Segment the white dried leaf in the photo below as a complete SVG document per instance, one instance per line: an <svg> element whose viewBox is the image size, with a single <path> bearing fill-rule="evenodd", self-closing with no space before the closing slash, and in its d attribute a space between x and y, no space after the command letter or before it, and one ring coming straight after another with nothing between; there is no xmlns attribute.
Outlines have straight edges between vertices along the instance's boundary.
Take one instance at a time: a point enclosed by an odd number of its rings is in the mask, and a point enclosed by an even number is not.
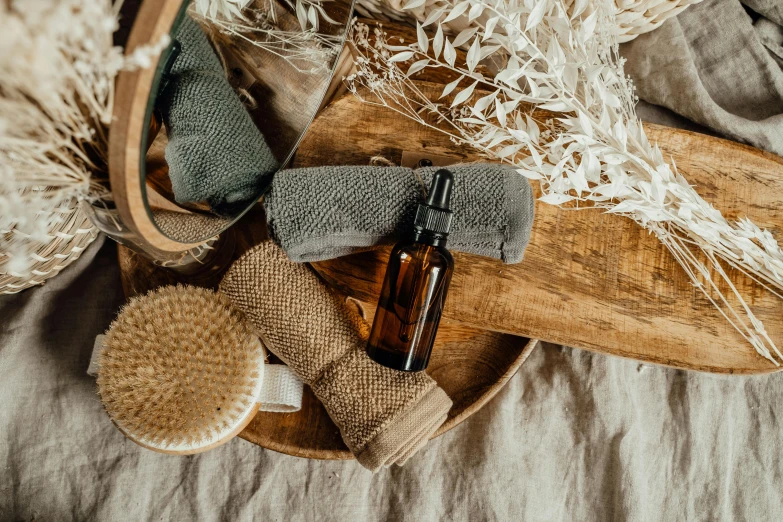
<svg viewBox="0 0 783 522"><path fill-rule="evenodd" d="M585 169L585 176L588 181L595 183L599 182L601 174L601 166L600 162L591 149L587 147L583 156L587 158L587 161Z"/></svg>
<svg viewBox="0 0 783 522"><path fill-rule="evenodd" d="M508 128L508 131L510 135L521 142L526 143L530 143L530 138L524 130Z"/></svg>
<svg viewBox="0 0 783 522"><path fill-rule="evenodd" d="M466 64L469 71L473 72L475 68L479 63L481 48L478 37L476 37L473 42L466 56Z"/></svg>
<svg viewBox="0 0 783 522"><path fill-rule="evenodd" d="M468 21L472 21L479 17L483 12L485 8L485 4L479 2L472 6L469 11L468 16Z"/></svg>
<svg viewBox="0 0 783 522"><path fill-rule="evenodd" d="M424 30L421 24L418 21L416 25L417 27L417 37L419 49L424 53L427 53L429 46L429 39Z"/></svg>
<svg viewBox="0 0 783 522"><path fill-rule="evenodd" d="M501 159L506 158L515 154L524 147L524 144L518 143L514 144L508 145L498 150L495 154L497 158Z"/></svg>
<svg viewBox="0 0 783 522"><path fill-rule="evenodd" d="M394 55L388 60L393 63L406 61L413 57L414 53L411 51L405 51Z"/></svg>
<svg viewBox="0 0 783 522"><path fill-rule="evenodd" d="M498 45L493 45L495 46L489 45L491 46L483 46L481 51L481 55L479 61L480 61L493 54L500 50L502 46Z"/></svg>
<svg viewBox="0 0 783 522"><path fill-rule="evenodd" d="M307 25L308 21L307 16L307 10L304 5L302 0L297 0L296 5L296 9L297 19L303 32L307 30Z"/></svg>
<svg viewBox="0 0 783 522"><path fill-rule="evenodd" d="M499 20L499 16L495 16L487 20L483 37L482 38L482 43L488 39L493 36L493 32Z"/></svg>
<svg viewBox="0 0 783 522"><path fill-rule="evenodd" d="M518 173L527 178L533 180L539 180L544 179L544 176L537 172L527 169L521 169L521 168L516 170Z"/></svg>
<svg viewBox="0 0 783 522"><path fill-rule="evenodd" d="M429 13L422 24L425 27L434 23L440 19L446 11L446 7L442 7L437 9L436 9Z"/></svg>
<svg viewBox="0 0 783 522"><path fill-rule="evenodd" d="M574 171L569 173L568 178L569 181L580 197L583 192L587 192L588 188L588 184L585 175L585 170L586 158L583 156L581 161L578 167Z"/></svg>
<svg viewBox="0 0 783 522"><path fill-rule="evenodd" d="M585 10L588 5L588 0L575 0L574 5L573 3L571 18L572 20L578 18Z"/></svg>
<svg viewBox="0 0 783 522"><path fill-rule="evenodd" d="M506 114L501 101L498 97L495 100L495 105L496 117L501 127L506 127Z"/></svg>
<svg viewBox="0 0 783 522"><path fill-rule="evenodd" d="M538 144L540 131L538 125L530 116L530 115L525 114L526 124L526 130L528 135L533 143Z"/></svg>
<svg viewBox="0 0 783 522"><path fill-rule="evenodd" d="M424 59L415 62L411 65L406 74L409 77L417 72L421 71L426 67L429 62L429 59Z"/></svg>
<svg viewBox="0 0 783 522"><path fill-rule="evenodd" d="M536 166L540 168L543 166L543 159L540 154L537 150L535 146L531 146L530 148L529 146L529 151L533 159Z"/></svg>
<svg viewBox="0 0 783 522"><path fill-rule="evenodd" d="M443 90L441 95L440 98L442 98L446 96L451 93L464 78L464 76L460 76L460 77L446 85Z"/></svg>
<svg viewBox="0 0 783 522"><path fill-rule="evenodd" d="M467 123L479 125L486 125L486 121L482 119L478 118L473 118L467 117L469 118L458 118L457 122L458 121L463 123Z"/></svg>
<svg viewBox="0 0 783 522"><path fill-rule="evenodd" d="M457 94L454 99L451 106L454 107L466 101L472 94L475 88L478 83L478 80L471 85Z"/></svg>
<svg viewBox="0 0 783 522"><path fill-rule="evenodd" d="M573 197L565 194L559 193L551 193L543 196L538 199L545 203L555 205L560 205L573 200Z"/></svg>
<svg viewBox="0 0 783 522"><path fill-rule="evenodd" d="M469 2L464 1L455 5L455 6L451 11L447 17L443 21L443 23L447 23L454 20L460 16L465 13L469 6Z"/></svg>
<svg viewBox="0 0 783 522"><path fill-rule="evenodd" d="M451 43L448 39L446 39L443 53L443 57L450 66L454 67L457 54L455 49Z"/></svg>
<svg viewBox="0 0 783 522"><path fill-rule="evenodd" d="M578 121L580 125L580 131L590 138L594 137L593 136L593 129L592 124L588 115L584 112L580 110L578 113Z"/></svg>
<svg viewBox="0 0 783 522"><path fill-rule="evenodd" d="M565 85L569 92L575 92L577 88L578 76L578 67L575 65L566 63L563 67L563 80Z"/></svg>
<svg viewBox="0 0 783 522"><path fill-rule="evenodd" d="M529 31L537 26L542 20L550 4L548 0L538 0L529 15L526 24L525 28L525 32L529 32Z"/></svg>
<svg viewBox="0 0 783 522"><path fill-rule="evenodd" d="M410 10L415 9L424 5L425 5L426 0L412 0L406 4L403 8L403 10Z"/></svg>
<svg viewBox="0 0 783 522"><path fill-rule="evenodd" d="M453 43L454 47L459 47L466 43L478 31L478 27L470 27L465 29L458 34L454 39L452 43Z"/></svg>
<svg viewBox="0 0 783 522"><path fill-rule="evenodd" d="M597 21L598 11L596 10L587 17L582 23L579 30L580 34L581 41L587 41L591 39L595 32Z"/></svg>
<svg viewBox="0 0 783 522"><path fill-rule="evenodd" d="M485 111L491 104L493 104L499 93L499 91L495 91L495 92L487 95L481 98L474 104L473 108L478 111L481 112Z"/></svg>
<svg viewBox="0 0 783 522"><path fill-rule="evenodd" d="M433 47L434 55L435 59L438 59L441 53L443 47L444 35L442 26L439 22L437 31L435 36L433 40Z"/></svg>
<svg viewBox="0 0 783 522"><path fill-rule="evenodd" d="M553 102L548 102L540 105L539 107L542 109L547 110L554 112L559 112L568 111L572 109L566 102L560 101L551 101Z"/></svg>

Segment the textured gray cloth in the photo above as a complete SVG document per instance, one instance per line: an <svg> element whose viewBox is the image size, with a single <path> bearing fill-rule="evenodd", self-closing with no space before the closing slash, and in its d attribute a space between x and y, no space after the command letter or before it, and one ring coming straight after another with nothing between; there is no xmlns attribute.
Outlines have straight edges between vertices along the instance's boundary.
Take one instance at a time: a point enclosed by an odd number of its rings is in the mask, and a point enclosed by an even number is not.
<svg viewBox="0 0 783 522"><path fill-rule="evenodd" d="M411 232L418 203L423 202L436 167L422 168L415 171L402 167L351 166L347 167L325 167L285 170L278 173L264 202L270 234L283 248L290 259L300 262L325 260L353 253L380 244L393 243ZM530 238L534 215L534 200L529 183L511 167L497 164L471 164L447 167L455 176L451 205L453 221L447 244L448 249L501 259L507 263L519 263Z"/></svg>
<svg viewBox="0 0 783 522"><path fill-rule="evenodd" d="M635 81L640 99L663 106L720 134L783 156L783 17L783 2L778 0L705 0L664 23L659 29L643 35L621 47L622 54L628 59L626 70ZM743 8L743 4L756 12L753 17Z"/></svg>
<svg viewBox="0 0 783 522"><path fill-rule="evenodd" d="M207 201L215 213L230 217L258 198L279 165L242 103L226 79L223 68L201 27L186 15L175 37L181 44L181 52L174 62L168 77L168 83L156 102L156 106L161 113L169 139L165 155L176 201L181 203Z"/></svg>

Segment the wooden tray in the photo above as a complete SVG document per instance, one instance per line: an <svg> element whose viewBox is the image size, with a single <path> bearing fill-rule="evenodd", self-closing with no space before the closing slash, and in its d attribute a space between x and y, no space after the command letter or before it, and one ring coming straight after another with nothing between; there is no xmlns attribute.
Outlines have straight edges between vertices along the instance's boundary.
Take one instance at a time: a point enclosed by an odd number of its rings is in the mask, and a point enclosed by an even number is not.
<svg viewBox="0 0 783 522"><path fill-rule="evenodd" d="M745 374L771 372L781 369L762 357L734 330L692 284L667 250L652 236L629 219L592 210L570 211L536 202L536 217L530 245L521 264L507 265L491 259L456 253L454 276L443 316L459 323L679 368L712 372ZM743 145L699 134L653 125L644 125L651 140L657 141L666 157L671 155L682 173L705 199L711 202L730 219L747 216L780 238L783 221L783 158ZM452 158L452 162L484 160L468 146L457 146L444 135L386 109L361 102L351 95L333 102L313 123L296 156L296 166L368 164L373 156L382 156L398 165L406 152ZM388 249L313 264L324 280L349 295L369 303L378 300ZM733 280L779 347L783 345L783 302L744 276L731 271ZM439 93L443 86L421 83L421 89Z"/></svg>
<svg viewBox="0 0 783 522"><path fill-rule="evenodd" d="M516 372L539 341L468 327L446 320L439 329L428 372L454 401L447 420L434 436L438 436L461 423L495 396ZM305 386L302 409L293 413L272 413L260 412L239 436L263 447L295 456L320 459L348 459L353 458L341 438L338 430L309 388ZM126 247L119 245L118 255L124 292L128 298L165 285L185 283L217 289L220 276L190 281L158 266ZM257 207L229 231L229 243L234 245L233 259L237 258L253 246L266 239L266 227L263 212ZM361 303L370 321L374 312L374 305Z"/></svg>
<svg viewBox="0 0 783 522"><path fill-rule="evenodd" d="M466 327L450 322L443 322L439 329L427 373L434 378L454 402L446 421L432 437L437 437L453 428L477 411L499 392L509 379L513 376L535 347L539 341ZM301 410L290 414L259 412L240 435L244 439L276 451L295 456L319 459L353 459L352 455L343 442L338 429L331 420L322 405L306 386Z"/></svg>

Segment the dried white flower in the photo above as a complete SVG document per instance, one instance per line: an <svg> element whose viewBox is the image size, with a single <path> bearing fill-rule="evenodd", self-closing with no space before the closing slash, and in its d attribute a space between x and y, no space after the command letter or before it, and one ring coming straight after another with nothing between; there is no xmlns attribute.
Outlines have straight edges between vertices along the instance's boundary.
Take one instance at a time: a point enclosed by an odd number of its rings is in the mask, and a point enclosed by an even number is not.
<svg viewBox="0 0 783 522"><path fill-rule="evenodd" d="M15 0L0 3L0 158L0 273L23 274L33 252L52 238L49 232L61 221L64 210L71 208L74 200L99 198L107 192L101 182L106 173L107 129L112 117L115 75L125 66L148 66L163 48L141 49L134 53L136 62L124 60L121 48L113 46L112 39L117 26L118 6L107 0Z"/></svg>
<svg viewBox="0 0 783 522"><path fill-rule="evenodd" d="M244 19L241 12L253 0L196 0L194 7L197 13L201 16L214 19L219 18L229 21L236 19Z"/></svg>
<svg viewBox="0 0 783 522"><path fill-rule="evenodd" d="M379 103L431 127L449 133L455 141L471 145L488 156L515 164L521 174L540 183L544 202L576 208L599 208L628 217L655 234L674 256L693 282L759 353L777 365L783 357L726 273L723 264L742 270L779 296L783 291L783 253L773 235L745 219L732 223L702 198L648 140L634 109L637 100L618 53L612 3L606 1L564 3L558 0L439 0L440 7L421 24L417 24L417 42L406 45L391 45L379 28L371 38L367 25L355 24L352 38L358 51L357 71L347 82L356 95L361 84L375 95L371 103ZM449 70L457 79L445 86L440 99L456 93L448 104L428 97L410 79L411 75L428 67ZM466 21L468 27L452 38L445 35L443 24L456 19ZM556 117L542 121L533 114L534 107L556 113ZM739 304L735 307L722 293L717 282L725 283ZM456 62L455 49L463 44L467 50L464 63ZM432 38L424 28L437 26ZM411 0L405 8L415 7L420 0ZM433 114L438 124L429 123Z"/></svg>
<svg viewBox="0 0 783 522"><path fill-rule="evenodd" d="M244 40L266 51L282 58L300 72L311 73L328 71L343 42L343 37L319 30L321 19L330 24L339 24L328 15L324 6L329 0L285 0L281 3L271 1L254 3L250 0L198 0L193 6L193 13L222 32Z"/></svg>

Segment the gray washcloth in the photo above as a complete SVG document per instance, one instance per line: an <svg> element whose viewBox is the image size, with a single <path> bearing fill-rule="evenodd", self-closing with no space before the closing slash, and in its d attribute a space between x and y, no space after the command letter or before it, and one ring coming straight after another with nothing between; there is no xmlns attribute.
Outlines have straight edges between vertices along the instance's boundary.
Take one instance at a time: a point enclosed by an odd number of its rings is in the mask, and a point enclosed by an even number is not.
<svg viewBox="0 0 783 522"><path fill-rule="evenodd" d="M351 166L292 169L278 172L264 203L271 237L280 244L290 259L299 262L321 261L365 250L373 246L397 241L411 230L418 203L423 202L426 190L437 168L431 167L416 170L400 167ZM510 167L496 164L472 164L447 167L455 175L455 184L451 199L451 210L455 213L447 245L449 249L501 259L507 263L519 263L530 238L534 215L534 198L527 180Z"/></svg>
<svg viewBox="0 0 783 522"><path fill-rule="evenodd" d="M165 153L176 201L181 203L207 201L215 213L232 216L258 197L277 169L279 164L239 98L226 79L223 68L202 29L186 15L175 37L181 46L181 52L174 62L168 77L168 84L156 102L167 130L169 141Z"/></svg>

